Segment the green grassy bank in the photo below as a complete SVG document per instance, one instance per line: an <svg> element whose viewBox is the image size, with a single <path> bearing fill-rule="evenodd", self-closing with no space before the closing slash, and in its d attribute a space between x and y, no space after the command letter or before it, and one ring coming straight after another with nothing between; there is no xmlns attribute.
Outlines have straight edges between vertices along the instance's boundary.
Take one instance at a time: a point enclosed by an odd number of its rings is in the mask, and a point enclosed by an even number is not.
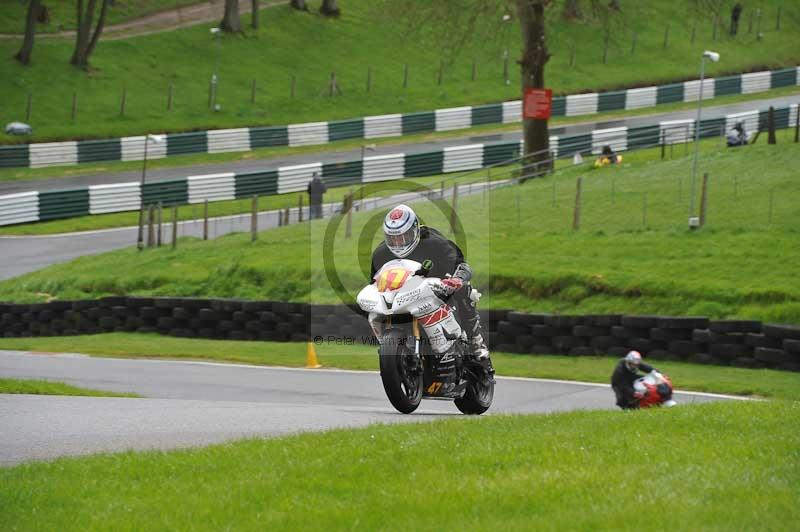
<svg viewBox="0 0 800 532"><path fill-rule="evenodd" d="M453 57L442 49L441 28L430 28L410 36L398 21L384 14L377 3L367 0L347 0L338 19L327 19L316 14L317 2L310 2L311 12L298 12L285 5L264 10L261 30L223 36L218 46L208 29L216 23L121 40L99 42L88 73L69 66L73 39L42 39L36 42L32 64L25 68L11 59L20 44L14 40L0 40L0 88L6 99L0 113L1 123L25 119L28 93L32 96L31 118L35 141L71 138L113 137L159 131L173 131L310 122L486 103L519 98L519 74L514 62L518 56L520 31L515 21L503 27L498 17L482 17L461 52ZM756 39L756 30L745 27L735 39L718 27L715 40L711 14L690 0L674 2L628 2L610 20L607 64L602 61L606 30L601 18L594 18L588 8L583 22L566 22L559 15L562 5L554 2L547 34L552 55L547 72L548 84L557 94L655 84L698 77L699 57L705 48L721 52L721 62L707 65L708 76L799 64L800 53L795 45L800 27L791 21L799 15L797 9L780 0L761 1L763 40ZM213 72L219 73L219 113L208 109L208 85ZM335 70L342 96L327 97L328 79ZM503 80L503 50L510 50L510 83ZM174 87L171 111L166 110L170 83ZM408 88L402 86L404 65L409 65ZM784 22L779 30L775 29L779 5ZM125 112L121 111L122 87L126 88ZM72 109L72 93L78 94L74 119ZM442 59L444 66L441 85L437 74ZM256 79L255 104L252 100L252 80ZM367 69L371 68L371 84L367 92ZM744 20L756 6L746 5ZM291 96L291 77L295 77L295 92ZM4 136L4 143L22 140ZM631 54L634 32L637 46ZM242 17L245 27L250 15Z"/></svg>
<svg viewBox="0 0 800 532"><path fill-rule="evenodd" d="M431 529L594 529L639 530L645 517L648 523L662 523L674 530L791 530L798 517L800 427L797 402L745 403L736 402L628 413L590 411L534 416L493 416L480 419L457 418L433 423L370 427L268 440L252 440L187 451L124 453L28 464L0 470L0 525L3 529L132 530L169 528L258 530Z"/></svg>
<svg viewBox="0 0 800 532"><path fill-rule="evenodd" d="M518 186L459 198L457 210L464 231L455 237L476 272L475 283L487 294L482 306L566 313L617 312L752 318L780 322L800 322L800 295L795 266L800 260L800 189L794 173L800 152L798 144L758 145L743 149L701 154L701 172L709 171L706 228L693 232L686 230L692 157L654 162L652 153L627 153L624 166L591 171L579 166ZM96 297L113 294L237 297L329 303L352 298L368 276L369 257L378 236L382 212L364 212L353 216L353 238L345 239L345 224L338 219L286 227L261 233L257 242L249 242L249 235L237 234L206 242L183 238L176 252L164 248L139 252L131 248L79 259L0 283L0 299L15 301ZM426 223L447 230L450 207L426 202L414 205ZM577 177L583 177L581 229L572 231ZM382 183L381 194L404 183ZM334 279L338 278L346 291L332 289Z"/></svg>

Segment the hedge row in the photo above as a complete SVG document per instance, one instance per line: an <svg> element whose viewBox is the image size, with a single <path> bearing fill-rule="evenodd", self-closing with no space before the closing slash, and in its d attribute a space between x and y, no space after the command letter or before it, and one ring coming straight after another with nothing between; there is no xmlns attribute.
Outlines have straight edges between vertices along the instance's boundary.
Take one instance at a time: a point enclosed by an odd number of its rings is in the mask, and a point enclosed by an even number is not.
<svg viewBox="0 0 800 532"><path fill-rule="evenodd" d="M156 333L180 337L240 340L293 341L323 340L362 344L372 342L372 334L363 313L348 306L223 299L157 298L116 296L96 300L74 301L57 301L40 304L0 304L0 337L54 336L122 332ZM729 365L752 368L769 368L800 371L800 326L764 324L749 320L711 320L701 317L599 315L577 316L520 313L506 310L481 310L484 329L490 348L499 351L527 354L605 355L621 356L633 349L654 360L681 360L695 363Z"/></svg>

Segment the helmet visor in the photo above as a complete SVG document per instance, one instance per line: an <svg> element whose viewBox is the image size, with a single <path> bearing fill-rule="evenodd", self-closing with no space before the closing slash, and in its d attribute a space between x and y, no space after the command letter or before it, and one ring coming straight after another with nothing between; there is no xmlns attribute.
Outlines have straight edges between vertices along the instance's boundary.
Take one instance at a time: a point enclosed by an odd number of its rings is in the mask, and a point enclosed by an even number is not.
<svg viewBox="0 0 800 532"><path fill-rule="evenodd" d="M416 238L414 226L404 233L397 235L385 235L385 239L387 246L391 249L401 250L413 244Z"/></svg>

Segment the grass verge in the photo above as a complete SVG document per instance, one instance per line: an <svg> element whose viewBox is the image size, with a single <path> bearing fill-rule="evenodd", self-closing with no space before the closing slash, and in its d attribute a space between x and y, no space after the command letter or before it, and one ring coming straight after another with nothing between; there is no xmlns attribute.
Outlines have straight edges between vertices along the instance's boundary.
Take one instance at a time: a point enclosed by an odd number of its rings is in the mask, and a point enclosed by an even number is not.
<svg viewBox="0 0 800 532"><path fill-rule="evenodd" d="M64 383L45 380L13 379L8 378L0 378L0 394L20 394L53 395L85 396L96 397L140 397L136 394L130 393L122 393L81 388Z"/></svg>
<svg viewBox="0 0 800 532"><path fill-rule="evenodd" d="M800 186L794 174L800 155L800 144L756 145L745 149L719 151L719 141L706 141L700 157L700 173L709 172L707 226L691 233L686 228L692 158L678 145L674 160L660 161L656 150L628 153L621 167L591 170L584 166L568 168L549 177L491 192L458 198L458 215L464 231L455 237L476 273L475 282L487 295L483 307L568 313L650 313L749 318L788 323L800 322L800 293L794 265L800 262ZM381 212L361 212L353 216L353 238L347 239L339 218L266 231L253 243L246 234L233 234L209 242L182 238L177 251L163 248L138 252L132 248L86 257L0 282L0 299L12 301L39 301L49 298L76 299L114 294L233 297L310 302L352 300L367 278L369 256L379 236ZM413 204L425 223L446 230L450 220L448 206L425 201ZM572 231L577 177L583 177L581 227ZM381 194L402 190L404 181L381 183ZM335 271L345 290L334 289L328 274Z"/></svg>
<svg viewBox="0 0 800 532"><path fill-rule="evenodd" d="M306 345L300 343L252 342L173 338L152 334L110 333L84 336L0 339L0 349L82 353L93 356L140 358L193 359L293 367L305 366ZM714 366L703 366L680 362L659 361L656 366L671 377L679 389L741 395L800 400L800 374L773 370L759 370ZM608 383L616 359L609 357L574 357L493 353L492 357L498 374L504 376L547 378L600 383ZM344 345L328 342L317 346L318 356L324 367L359 370L378 370L378 363L375 348L361 345Z"/></svg>
<svg viewBox="0 0 800 532"><path fill-rule="evenodd" d="M0 468L0 499L5 502L0 522L3 529L231 529L246 530L432 529L437 528L480 530L513 529L594 529L641 530L641 517L631 517L632 503L652 522L668 523L673 530L791 530L798 517L800 421L799 403L720 403L628 413L589 411L534 416L492 416L481 419L458 418L422 425L375 426L266 440L251 440L194 450L111 454Z"/></svg>
<svg viewBox="0 0 800 532"><path fill-rule="evenodd" d="M70 66L71 40L45 39L37 41L30 67L21 66L11 59L20 44L17 40L0 41L0 87L6 103L0 110L0 123L24 119L28 94L32 94L31 122L35 131L32 141L126 136L156 131L177 131L322 121L519 99L519 70L513 67L520 45L517 22L499 28L500 15L481 17L462 50L451 58L443 49L439 27L420 30L413 34L372 0L349 0L338 19L317 16L314 3L310 12L293 11L287 3L264 12L261 30L222 36L217 44L209 32L214 22L147 36L111 41L101 39L92 57L92 68L88 73ZM664 83L698 77L698 62L704 48L719 51L723 60L706 66L708 76L798 64L798 25L786 22L776 31L774 22L780 6L784 20L791 20L798 12L780 0L762 0L762 38L744 30L735 38L722 31L714 40L711 12L698 9L692 0L673 2L630 2L606 24L587 10L582 21L564 21L554 7L548 29L548 82L557 94ZM219 112L208 109L209 79L217 72ZM328 98L326 90L333 71L343 94ZM503 50L510 50L510 84L503 79ZM167 110L168 86L174 86L171 110ZM664 47L665 19L670 21L668 44ZM408 87L403 87L404 64L409 66ZM121 112L122 87L126 88L125 111ZM631 52L631 37L637 35L635 54ZM444 70L439 84L438 68L444 59ZM367 68L371 68L371 87L367 89ZM73 120L72 93L78 96ZM248 28L250 16L242 16L243 27ZM255 103L252 97L252 80L256 80ZM602 62L606 42L608 61ZM5 137L4 142L22 141Z"/></svg>

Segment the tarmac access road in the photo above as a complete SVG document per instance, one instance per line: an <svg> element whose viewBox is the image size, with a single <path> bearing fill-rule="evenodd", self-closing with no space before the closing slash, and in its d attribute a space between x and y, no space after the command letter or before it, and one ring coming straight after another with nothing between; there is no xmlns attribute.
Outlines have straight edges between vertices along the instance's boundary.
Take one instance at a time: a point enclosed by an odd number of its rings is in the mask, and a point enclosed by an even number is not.
<svg viewBox="0 0 800 532"><path fill-rule="evenodd" d="M192 447L251 437L266 437L347 427L361 427L375 423L426 422L460 414L452 402L424 400L417 412L406 416L395 411L386 398L377 372L294 369L205 362L96 358L71 354L59 355L0 350L0 377L47 379L93 389L137 393L144 398L113 398L0 394L0 465L101 452ZM579 409L614 409L613 393L607 385L548 380L498 377L494 402L487 415L567 411ZM674 395L679 404L733 399L719 395L685 392Z"/></svg>

